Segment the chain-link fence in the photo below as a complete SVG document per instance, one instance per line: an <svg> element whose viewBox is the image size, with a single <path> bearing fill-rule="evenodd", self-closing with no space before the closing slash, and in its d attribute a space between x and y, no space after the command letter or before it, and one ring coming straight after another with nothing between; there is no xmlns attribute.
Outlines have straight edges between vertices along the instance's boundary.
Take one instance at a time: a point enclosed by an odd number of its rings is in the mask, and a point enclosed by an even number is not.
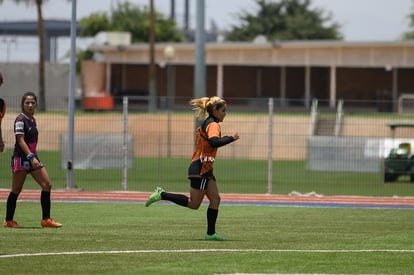
<svg viewBox="0 0 414 275"><path fill-rule="evenodd" d="M335 108L329 108L327 102L315 100L306 104L300 100L256 99L247 98L239 99L228 98L228 115L221 125L223 135L239 132L240 140L219 149L214 171L221 192L326 195L387 195L414 196L414 187L411 183L411 149L406 147L404 156L396 154L392 169L387 171L384 162L393 148L398 148L401 143L414 144L414 129L409 126L414 117L409 112L401 113L384 111L383 106L393 106L392 102L339 102ZM112 190L151 191L156 185L172 191L188 191L187 169L193 152L194 142L195 119L187 98L175 98L170 107L165 98L158 98L158 111L150 113L146 111L146 101L129 101L127 116L122 110L122 99L116 99L114 110L108 111L95 110L83 111L80 104L75 114L73 187L85 190ZM39 131L38 156L46 166L55 189L67 188L68 123L71 118L64 110L35 114ZM6 150L0 157L0 188L11 188L10 156L14 145L13 122L19 111L20 97L5 98L8 103L8 111L2 123L3 136L6 142ZM385 173L398 173L395 179L390 178L384 183ZM28 180L25 187L31 189L38 188L32 180ZM406 127L390 127L401 123Z"/></svg>

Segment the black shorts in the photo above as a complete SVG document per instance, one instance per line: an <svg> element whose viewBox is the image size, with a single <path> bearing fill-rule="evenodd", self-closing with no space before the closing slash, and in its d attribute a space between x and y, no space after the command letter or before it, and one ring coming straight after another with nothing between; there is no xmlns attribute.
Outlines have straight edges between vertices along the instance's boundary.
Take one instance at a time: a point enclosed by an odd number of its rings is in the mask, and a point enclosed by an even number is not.
<svg viewBox="0 0 414 275"><path fill-rule="evenodd" d="M191 163L188 169L188 178L190 179L191 185L192 188L200 190L207 190L208 184L208 180L211 179L215 180L214 173L213 175L213 170L211 170L204 174L200 176L199 177L202 166L202 162L200 160L196 160Z"/></svg>
<svg viewBox="0 0 414 275"><path fill-rule="evenodd" d="M192 188L200 190L207 190L208 186L208 181L211 179L215 180L215 176L207 178L205 177L198 178L200 177L191 177L189 178L191 183L192 184L190 184Z"/></svg>

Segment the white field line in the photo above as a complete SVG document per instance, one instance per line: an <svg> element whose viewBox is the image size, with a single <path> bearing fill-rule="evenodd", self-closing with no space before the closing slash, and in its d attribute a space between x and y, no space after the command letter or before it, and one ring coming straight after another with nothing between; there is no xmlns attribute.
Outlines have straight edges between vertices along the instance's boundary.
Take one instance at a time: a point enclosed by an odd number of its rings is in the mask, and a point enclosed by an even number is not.
<svg viewBox="0 0 414 275"><path fill-rule="evenodd" d="M190 249L186 250L124 250L102 251L80 251L58 252L33 253L11 254L0 254L0 258L32 257L41 256L58 256L65 255L106 254L133 254L156 253L210 253L214 252L229 253L250 253L255 252L259 253L263 252L282 253L414 253L414 250L406 250L384 249L372 249L350 250L307 250L285 249Z"/></svg>

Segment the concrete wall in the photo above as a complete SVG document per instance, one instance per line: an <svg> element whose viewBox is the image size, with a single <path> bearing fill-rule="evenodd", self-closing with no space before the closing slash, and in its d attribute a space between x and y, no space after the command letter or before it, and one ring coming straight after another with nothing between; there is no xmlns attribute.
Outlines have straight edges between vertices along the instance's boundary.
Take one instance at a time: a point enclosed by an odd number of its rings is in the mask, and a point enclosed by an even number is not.
<svg viewBox="0 0 414 275"><path fill-rule="evenodd" d="M5 77L5 81L0 90L0 96L5 99L6 99L8 108L20 108L20 99L24 92L31 91L39 95L38 88L38 64L30 63L8 63L6 64L0 64L0 69L3 73ZM54 64L46 63L45 69L46 105L46 110L54 110L63 111L67 110L67 102L69 91L69 73L70 69L69 64ZM80 87L79 79L77 79L76 87Z"/></svg>

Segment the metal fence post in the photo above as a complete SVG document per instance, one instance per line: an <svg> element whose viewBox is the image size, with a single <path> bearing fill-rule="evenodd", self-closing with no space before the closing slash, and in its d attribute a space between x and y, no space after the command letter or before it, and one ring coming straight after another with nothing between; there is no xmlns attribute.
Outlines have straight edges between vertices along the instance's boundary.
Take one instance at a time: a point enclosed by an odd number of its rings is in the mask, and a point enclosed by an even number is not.
<svg viewBox="0 0 414 275"><path fill-rule="evenodd" d="M127 190L127 182L128 162L128 97L124 95L123 100L123 169L122 186L122 190L125 191Z"/></svg>
<svg viewBox="0 0 414 275"><path fill-rule="evenodd" d="M272 189L273 169L273 156L272 158L273 152L273 109L274 107L273 98L269 98L268 102L269 118L269 123L268 144L268 188L267 194L272 194Z"/></svg>

